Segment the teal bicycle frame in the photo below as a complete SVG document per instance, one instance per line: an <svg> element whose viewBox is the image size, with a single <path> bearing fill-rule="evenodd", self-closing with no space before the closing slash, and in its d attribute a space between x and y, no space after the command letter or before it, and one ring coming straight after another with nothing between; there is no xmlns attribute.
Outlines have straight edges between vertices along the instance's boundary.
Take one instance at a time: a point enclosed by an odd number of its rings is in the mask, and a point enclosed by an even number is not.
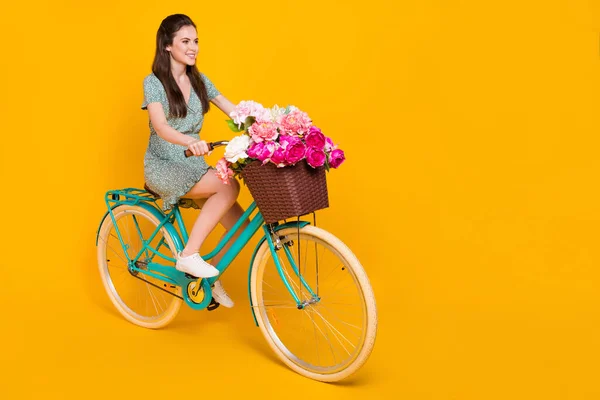
<svg viewBox="0 0 600 400"><path fill-rule="evenodd" d="M179 206L175 204L169 213L164 213L156 203L157 199L145 190L133 188L108 191L104 197L108 210L100 224L100 228L106 219L110 216L127 259L129 272L134 275L141 273L159 280L174 289L173 285L181 287L182 297L149 282L152 285L184 300L187 305L196 310L202 310L210 305L212 298L211 286L218 278L197 279L177 270L171 266L162 265L158 262L161 258L173 264L177 261L158 251L163 246L170 248L163 237L154 248L150 244L163 227L172 239L176 249L169 249L176 253L181 252L188 240L188 235ZM247 226L215 266L222 274L262 226L263 236L259 241L251 258L250 267L254 264L254 260L258 250L266 239L279 275L300 310L307 304L299 299L284 271L276 252L283 248L291 267L303 286L316 302L320 300L318 296L303 278L290 250L288 241L282 241L277 232L286 228L301 228L309 224L309 221L300 220L283 223L265 224L262 214L258 211ZM112 210L121 205L133 205L143 209L155 217L160 222L148 239L141 238L141 232L136 216L132 216L143 245L137 254L129 254L130 248L124 241ZM242 216L211 252L201 257L206 260L210 260L220 252L257 208L253 201ZM197 303L191 300L186 287L193 281L199 281L204 293L203 302ZM248 290L250 299L250 303L255 323L257 324L252 298L249 278ZM96 244L100 233L99 227L97 235ZM250 268L249 277L252 272Z"/></svg>

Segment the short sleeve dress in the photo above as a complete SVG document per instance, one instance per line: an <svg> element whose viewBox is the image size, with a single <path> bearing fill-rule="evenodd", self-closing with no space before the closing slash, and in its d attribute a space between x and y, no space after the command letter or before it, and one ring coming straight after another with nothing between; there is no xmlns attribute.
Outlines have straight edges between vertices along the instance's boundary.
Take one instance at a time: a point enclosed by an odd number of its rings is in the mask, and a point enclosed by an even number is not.
<svg viewBox="0 0 600 400"><path fill-rule="evenodd" d="M186 158L184 154L185 146L170 143L159 137L150 120L149 124L150 132L149 142L144 160L144 175L147 186L153 191L160 195L163 202L163 210L171 209L202 177L210 168L203 157L192 157ZM162 104L168 124L178 131L195 139L200 139L199 134L203 124L203 109L200 99L192 88L190 95L186 118L177 118L169 115L169 105L166 92L161 82L154 74L150 74L143 80L144 98L142 109L147 109L148 104L158 102ZM201 74L207 90L209 101L220 94L213 84L205 75Z"/></svg>

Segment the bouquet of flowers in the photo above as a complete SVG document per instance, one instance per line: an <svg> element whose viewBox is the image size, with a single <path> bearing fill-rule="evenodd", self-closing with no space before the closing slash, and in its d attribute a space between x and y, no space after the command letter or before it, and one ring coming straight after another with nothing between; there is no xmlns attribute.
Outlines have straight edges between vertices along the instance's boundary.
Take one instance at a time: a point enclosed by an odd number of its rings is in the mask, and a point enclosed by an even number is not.
<svg viewBox="0 0 600 400"><path fill-rule="evenodd" d="M241 101L230 114L231 119L227 121L231 131L242 134L233 138L226 147L224 157L218 161L216 168L218 177L227 185L229 178L239 175L246 165L257 160L264 164L271 163L281 168L294 165L304 160L312 168L326 167L327 171L331 168L338 168L345 159L344 152L340 149L314 125L308 114L293 106L266 108L254 101Z"/></svg>

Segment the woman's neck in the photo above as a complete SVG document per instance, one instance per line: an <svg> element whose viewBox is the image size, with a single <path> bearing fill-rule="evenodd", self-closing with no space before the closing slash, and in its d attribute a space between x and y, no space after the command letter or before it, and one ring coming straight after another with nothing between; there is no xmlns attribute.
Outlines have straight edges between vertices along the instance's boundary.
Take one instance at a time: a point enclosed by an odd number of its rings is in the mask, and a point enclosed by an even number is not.
<svg viewBox="0 0 600 400"><path fill-rule="evenodd" d="M186 78L187 76L187 66L183 64L175 62L171 62L171 72L175 80L178 82Z"/></svg>

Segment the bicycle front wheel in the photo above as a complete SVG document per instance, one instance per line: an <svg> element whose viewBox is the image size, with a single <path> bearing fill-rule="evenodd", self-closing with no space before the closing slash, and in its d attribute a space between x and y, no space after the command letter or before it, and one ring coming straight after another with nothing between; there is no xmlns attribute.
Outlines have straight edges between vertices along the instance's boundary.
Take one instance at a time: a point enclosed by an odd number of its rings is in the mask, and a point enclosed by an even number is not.
<svg viewBox="0 0 600 400"><path fill-rule="evenodd" d="M112 219L107 215L100 229L97 249L100 274L108 295L114 305L123 316L134 324L148 328L160 328L166 326L177 314L181 305L180 295L181 289L168 284L161 280L143 273L147 263L154 262L174 268L174 264L161 257L163 255L175 260L176 247L169 233L163 227L149 244L158 254L147 250L135 265L142 271L133 269L130 260L134 258L142 248L143 243L148 241L159 224L155 216L143 208L135 206L121 205L112 210L124 247L120 241Z"/></svg>
<svg viewBox="0 0 600 400"><path fill-rule="evenodd" d="M283 229L277 233L285 247L275 252L282 266L282 272L288 280L293 291L303 304L299 309L280 276L267 242L261 245L253 262L251 276L251 295L257 321L261 330L271 347L284 363L300 374L315 380L331 382L343 379L354 373L365 363L373 349L377 327L377 315L374 295L365 271L356 257L345 244L328 232L309 225L299 230L295 228Z"/></svg>

